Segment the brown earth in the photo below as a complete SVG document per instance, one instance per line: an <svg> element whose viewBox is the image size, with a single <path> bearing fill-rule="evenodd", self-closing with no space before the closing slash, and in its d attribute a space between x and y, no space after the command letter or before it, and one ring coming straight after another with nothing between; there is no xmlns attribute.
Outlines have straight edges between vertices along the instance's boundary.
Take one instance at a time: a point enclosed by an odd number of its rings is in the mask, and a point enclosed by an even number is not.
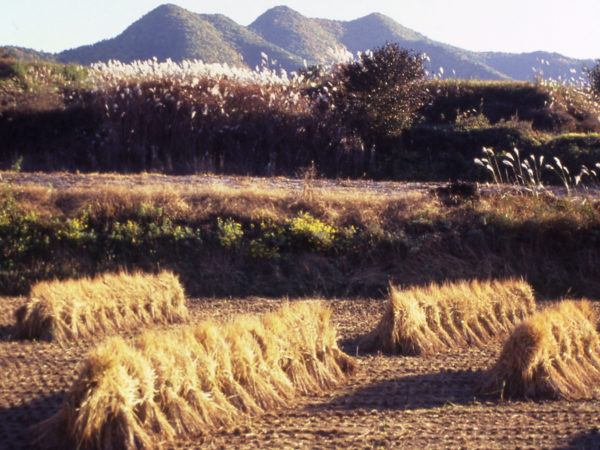
<svg viewBox="0 0 600 450"><path fill-rule="evenodd" d="M499 354L502 342L496 341L481 349L465 350L425 357L407 357L380 355L359 355L359 373L342 387L324 396L301 399L292 407L265 415L211 435L178 442L176 447L255 448L345 447L350 448L397 447L539 448L558 447L597 448L600 444L600 400L569 401L495 401L479 397L472 388L480 370L489 366ZM65 392L74 380L78 365L90 347L89 342L65 348L53 343L20 341L11 338L13 311L25 302L25 298L0 298L0 449L27 448L31 438L28 427L50 416L58 410ZM333 320L337 324L340 344L346 351L356 353L352 340L371 329L377 322L383 310L383 300L327 300L334 311ZM193 299L188 301L194 318L225 317L247 312L258 312L274 309L281 300L248 298L231 300Z"/></svg>

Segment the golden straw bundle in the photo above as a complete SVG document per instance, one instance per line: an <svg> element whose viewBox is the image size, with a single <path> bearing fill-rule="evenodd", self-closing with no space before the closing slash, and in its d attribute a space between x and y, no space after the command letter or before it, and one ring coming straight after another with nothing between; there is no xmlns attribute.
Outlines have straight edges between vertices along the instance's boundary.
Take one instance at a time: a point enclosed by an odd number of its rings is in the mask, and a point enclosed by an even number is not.
<svg viewBox="0 0 600 450"><path fill-rule="evenodd" d="M41 443L53 443L62 436L71 436L71 445L80 448L146 448L181 437L200 434L234 423L237 418L254 416L268 410L288 405L297 395L312 393L331 388L344 380L356 368L353 359L341 352L336 343L335 331L330 321L330 311L314 301L284 305L280 310L261 317L244 316L225 324L208 321L168 331L148 331L130 343L119 337L112 338L91 352L79 376L67 395L60 412L35 427Z"/></svg>
<svg viewBox="0 0 600 450"><path fill-rule="evenodd" d="M484 282L475 281L441 285L437 284L404 290L392 287L386 310L377 327L370 333L359 340L359 349L366 351L380 351L410 355L430 354L458 347L484 344L490 338L507 332L518 322L535 311L534 296L529 285L521 280L490 281Z"/></svg>
<svg viewBox="0 0 600 450"><path fill-rule="evenodd" d="M485 373L477 389L484 393L516 398L575 399L594 397L600 390L600 341L596 328L596 317L589 302L564 301L557 305L535 314L516 328L505 343L502 353L493 367Z"/></svg>
<svg viewBox="0 0 600 450"><path fill-rule="evenodd" d="M169 272L162 272L156 275L138 273L105 274L92 279L87 278L61 281L40 282L32 287L27 304L15 312L17 335L23 338L53 340L64 343L81 339L88 339L121 331L133 330L141 325L179 322L187 319L188 313L185 303L184 292L176 276Z"/></svg>

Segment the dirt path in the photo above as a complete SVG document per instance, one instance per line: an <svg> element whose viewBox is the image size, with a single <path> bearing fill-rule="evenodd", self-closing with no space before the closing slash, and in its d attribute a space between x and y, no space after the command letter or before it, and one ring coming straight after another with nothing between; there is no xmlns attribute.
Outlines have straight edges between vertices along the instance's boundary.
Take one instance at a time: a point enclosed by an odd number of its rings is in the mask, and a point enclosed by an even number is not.
<svg viewBox="0 0 600 450"><path fill-rule="evenodd" d="M30 173L0 172L0 181L9 181L17 185L34 184L45 186L51 186L56 189L83 188L97 188L101 186L123 186L128 187L153 186L176 186L190 188L197 186L207 187L216 185L242 189L255 185L264 188L271 188L295 191L302 191L306 185L304 179L280 177L263 178L242 176L196 175L173 176L158 174L133 174L129 175L109 174L44 173L40 172ZM399 194L399 192L426 193L448 184L440 182L406 182L328 179L311 179L310 186L315 189L336 192L354 192L363 190L381 195ZM526 191L526 189L510 186L489 185L484 183L479 185L479 189L483 192L503 192ZM590 196L596 198L600 197L600 187L596 186L571 192L571 196ZM558 186L550 186L545 188L547 193L563 196L567 194L566 188Z"/></svg>
<svg viewBox="0 0 600 450"><path fill-rule="evenodd" d="M464 447L474 448L555 447L597 448L600 444L600 400L570 402L491 402L477 397L472 386L481 369L488 367L500 351L501 342L492 342L486 349L461 351L426 357L394 357L382 355L359 356L360 372L346 385L326 395L303 399L294 407L272 413L210 436L196 438L177 443L177 447L191 448L201 446L220 448L283 448ZM67 389L74 380L77 366L90 348L86 344L65 348L49 343L18 341L11 338L12 311L25 301L21 298L0 298L0 449L26 448L30 439L27 428L57 411ZM371 329L381 315L383 302L376 300L330 300L339 336L347 351L352 351L350 340ZM190 300L194 318L225 317L245 312L259 312L275 308L280 301L252 298L237 300Z"/></svg>
<svg viewBox="0 0 600 450"><path fill-rule="evenodd" d="M255 185L265 188L281 189L295 191L301 191L305 184L304 180L296 178L274 177L266 178L238 176L200 175L173 176L158 174L135 174L131 175L107 174L41 173L22 173L0 172L0 180L9 181L17 185L32 184L51 186L56 189L85 188L104 186L124 186L129 187L152 186L175 186L191 188L197 186L206 187L219 185L234 188L245 188ZM378 182L359 180L342 180L314 179L309 181L312 188L336 191L352 191L358 189L363 189L385 194L397 193L399 189L415 192L426 192L433 188L443 185L443 183L419 183Z"/></svg>

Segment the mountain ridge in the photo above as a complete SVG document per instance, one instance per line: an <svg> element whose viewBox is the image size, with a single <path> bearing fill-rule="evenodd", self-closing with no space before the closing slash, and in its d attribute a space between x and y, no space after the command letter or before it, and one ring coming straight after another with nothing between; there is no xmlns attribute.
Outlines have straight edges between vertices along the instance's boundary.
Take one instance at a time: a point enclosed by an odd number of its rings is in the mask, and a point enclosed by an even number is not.
<svg viewBox="0 0 600 450"><path fill-rule="evenodd" d="M564 80L581 73L584 65L593 66L594 60L581 60L550 52L513 53L493 52L474 52L433 40L420 33L405 27L389 17L377 12L349 21L309 18L286 6L277 6L267 10L246 27L221 14L203 14L191 12L174 4L163 4L148 12L115 37L53 54L22 49L17 53L37 56L65 63L89 64L93 62L116 59L127 62L155 57L160 60L200 59L206 62L215 62L254 68L263 62L263 54L267 54L273 65L291 71L297 70L304 65L320 64L327 60L330 49L342 49L354 54L379 47L389 41L419 53L426 53L431 60L426 66L430 72L442 77L494 80L532 80L537 76Z"/></svg>

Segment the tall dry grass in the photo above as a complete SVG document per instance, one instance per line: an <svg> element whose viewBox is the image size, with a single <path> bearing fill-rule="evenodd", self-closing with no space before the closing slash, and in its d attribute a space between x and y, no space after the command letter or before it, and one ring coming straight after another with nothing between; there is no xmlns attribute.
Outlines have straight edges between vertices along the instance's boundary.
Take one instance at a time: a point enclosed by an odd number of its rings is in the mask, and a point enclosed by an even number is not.
<svg viewBox="0 0 600 450"><path fill-rule="evenodd" d="M597 332L597 318L589 301L564 301L555 306L539 312L518 326L507 340L498 361L484 375L478 387L481 392L498 396L515 398L576 399L594 397L599 393L600 371L600 339Z"/></svg>
<svg viewBox="0 0 600 450"><path fill-rule="evenodd" d="M129 63L96 64L92 79L94 88L73 92L68 102L88 112L90 119L79 127L94 130L75 134L74 141L81 145L77 160L52 157L46 149L36 151L48 155L47 160L54 169L115 171L136 172L149 170L180 174L205 172L267 175L290 174L314 161L324 173L335 175L346 174L341 168L348 168L348 174L359 175L353 165L364 163L366 151L346 137L332 117L333 101L329 91L309 87L317 84L309 82L303 75L289 77L285 74L277 74L270 70L252 71L193 61L159 63L155 61Z"/></svg>
<svg viewBox="0 0 600 450"><path fill-rule="evenodd" d="M142 448L159 447L176 438L210 432L218 427L230 425L240 418L254 416L268 410L288 405L296 396L328 389L343 381L355 368L355 362L337 347L335 330L330 321L331 311L317 302L286 304L280 309L260 317L243 316L224 324L208 321L170 331L149 331L130 343L119 337L111 338L93 350L85 362L78 378L68 393L61 409L55 416L35 427L39 443L50 445L69 435L71 445L78 448Z"/></svg>
<svg viewBox="0 0 600 450"><path fill-rule="evenodd" d="M392 286L386 310L380 322L374 330L359 340L359 349L366 351L380 351L410 355L430 354L460 347L485 344L489 338L508 332L514 325L535 311L535 302L531 288L525 281L515 279L502 281L466 281L450 284L431 284L425 287L416 287L404 291Z"/></svg>
<svg viewBox="0 0 600 450"><path fill-rule="evenodd" d="M22 338L51 340L66 343L82 339L89 339L122 331L133 330L141 325L180 322L186 320L188 315L183 288L174 274L164 271L156 275L137 273L104 274L95 278L72 279L61 281L40 282L32 287L27 304L15 311L17 335Z"/></svg>

